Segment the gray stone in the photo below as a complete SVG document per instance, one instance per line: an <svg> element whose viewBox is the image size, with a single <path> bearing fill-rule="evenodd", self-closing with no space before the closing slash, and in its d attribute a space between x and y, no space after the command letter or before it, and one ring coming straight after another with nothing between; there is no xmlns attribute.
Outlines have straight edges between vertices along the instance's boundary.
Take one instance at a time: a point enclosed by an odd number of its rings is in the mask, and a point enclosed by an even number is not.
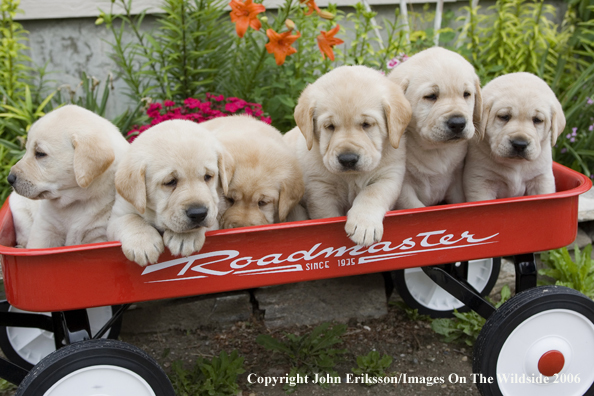
<svg viewBox="0 0 594 396"><path fill-rule="evenodd" d="M590 188L590 190L583 194L579 196L578 217L578 222L582 222L594 220L594 190Z"/></svg>
<svg viewBox="0 0 594 396"><path fill-rule="evenodd" d="M145 302L135 304L135 308L127 311L124 316L122 333L140 333L161 332L171 330L189 330L206 325L230 325L239 321L246 321L251 317L252 309L249 292L244 291L228 293L206 296Z"/></svg>
<svg viewBox="0 0 594 396"><path fill-rule="evenodd" d="M508 285L512 294L515 292L515 282L516 276L514 263L506 258L502 258L500 271L498 279L489 296L496 301L499 301L501 289L506 285Z"/></svg>
<svg viewBox="0 0 594 396"><path fill-rule="evenodd" d="M594 221L588 221L579 224L579 227L584 230L591 240L594 240Z"/></svg>
<svg viewBox="0 0 594 396"><path fill-rule="evenodd" d="M573 250L575 245L577 244L580 250L581 249L583 248L587 245L592 243L592 239L591 238L588 234L582 227L578 227L578 230L576 238L572 243L567 246L568 250Z"/></svg>
<svg viewBox="0 0 594 396"><path fill-rule="evenodd" d="M381 317L387 314L387 301L383 276L379 274L365 275L312 281L262 288L255 291L255 296L260 310L264 310L264 320L267 327L274 328L295 325L312 325L327 321L345 322L351 319L361 320Z"/></svg>

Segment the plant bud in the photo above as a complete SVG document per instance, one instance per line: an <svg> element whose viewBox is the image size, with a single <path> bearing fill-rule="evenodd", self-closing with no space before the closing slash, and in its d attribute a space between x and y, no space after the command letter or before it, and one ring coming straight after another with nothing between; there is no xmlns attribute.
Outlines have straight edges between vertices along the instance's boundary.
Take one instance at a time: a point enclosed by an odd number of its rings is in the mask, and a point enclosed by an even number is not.
<svg viewBox="0 0 594 396"><path fill-rule="evenodd" d="M296 25L295 24L292 20L286 18L285 25L290 31L294 29Z"/></svg>
<svg viewBox="0 0 594 396"><path fill-rule="evenodd" d="M318 11L318 15L322 18L328 20L333 20L335 16L335 15L328 11L323 10L319 12Z"/></svg>

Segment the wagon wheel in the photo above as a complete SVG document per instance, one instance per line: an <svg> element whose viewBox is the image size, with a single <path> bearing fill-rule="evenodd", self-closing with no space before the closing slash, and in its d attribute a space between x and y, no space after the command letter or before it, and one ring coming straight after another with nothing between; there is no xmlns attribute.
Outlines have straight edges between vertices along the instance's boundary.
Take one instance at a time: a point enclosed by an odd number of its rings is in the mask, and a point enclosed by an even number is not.
<svg viewBox="0 0 594 396"><path fill-rule="evenodd" d="M30 328L5 326L0 326L0 348L6 357L12 362L26 369L30 369L47 355L56 350L54 338L54 333L38 328ZM115 313L120 306L103 306L105 307L88 308L87 313L92 335L96 334L103 326ZM113 324L110 329L102 338L107 338L116 339L118 338L122 323L121 319ZM21 310L8 304L0 304L0 311L6 312L33 313ZM51 316L51 313L37 313L41 315Z"/></svg>
<svg viewBox="0 0 594 396"><path fill-rule="evenodd" d="M168 378L156 361L140 349L124 342L107 339L98 339L83 341L68 345L50 354L34 367L21 383L16 392L15 396L92 396L96 395L109 396L175 396L173 388Z"/></svg>
<svg viewBox="0 0 594 396"><path fill-rule="evenodd" d="M594 302L577 291L562 286L549 286L530 289L515 296L504 304L488 319L477 340L474 351L473 370L479 390L483 396L502 395L574 396L591 395L594 387ZM481 382L479 372L485 380ZM488 383L489 378L493 379L492 383ZM540 379L541 383L534 383Z"/></svg>
<svg viewBox="0 0 594 396"><path fill-rule="evenodd" d="M411 268L392 272L394 283L401 297L408 306L417 310L421 314L436 318L453 316L454 309L462 312L470 310L464 304L439 286L425 274L421 268ZM472 260L468 262L468 274L467 281L483 296L489 295L496 282L500 272L501 258L489 258L478 260Z"/></svg>

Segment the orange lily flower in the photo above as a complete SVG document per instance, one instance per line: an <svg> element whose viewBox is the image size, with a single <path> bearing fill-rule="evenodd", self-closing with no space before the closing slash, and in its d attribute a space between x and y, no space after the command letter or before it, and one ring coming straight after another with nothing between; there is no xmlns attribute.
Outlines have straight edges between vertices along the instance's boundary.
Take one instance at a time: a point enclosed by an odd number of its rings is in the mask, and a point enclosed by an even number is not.
<svg viewBox="0 0 594 396"><path fill-rule="evenodd" d="M327 32L321 30L321 34L317 36L318 45L321 52L324 58L324 54L325 55L334 62L334 54L332 48L336 45L344 43L344 41L333 36L340 30L340 25L336 25L336 27Z"/></svg>
<svg viewBox="0 0 594 396"><path fill-rule="evenodd" d="M321 11L315 2L315 0L300 0L301 3L307 5L308 7L308 12L304 15L310 15L314 10L318 13Z"/></svg>
<svg viewBox="0 0 594 396"><path fill-rule="evenodd" d="M229 4L232 10L230 14L231 19L236 25L236 31L239 37L243 37L249 26L256 30L261 29L261 23L257 17L258 14L265 11L265 6L261 4L254 4L252 0L247 0L244 2L237 0L232 0Z"/></svg>
<svg viewBox="0 0 594 396"><path fill-rule="evenodd" d="M283 32L279 34L271 29L267 29L266 33L270 40L270 42L265 46L268 53L274 53L275 59L278 66L282 65L285 61L286 56L290 55L297 52L295 48L291 46L301 35L297 30L296 35L291 35L292 31Z"/></svg>

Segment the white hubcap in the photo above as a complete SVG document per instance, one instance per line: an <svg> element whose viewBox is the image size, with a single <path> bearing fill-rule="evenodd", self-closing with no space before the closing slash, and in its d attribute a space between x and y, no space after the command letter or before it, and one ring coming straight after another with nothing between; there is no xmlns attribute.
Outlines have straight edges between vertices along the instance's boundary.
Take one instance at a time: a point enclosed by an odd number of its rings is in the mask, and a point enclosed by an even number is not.
<svg viewBox="0 0 594 396"><path fill-rule="evenodd" d="M118 366L104 365L98 365L77 370L62 378L47 391L43 396L152 396L156 396L149 384L141 377L132 371Z"/></svg>
<svg viewBox="0 0 594 396"><path fill-rule="evenodd" d="M37 328L8 327L6 328L8 340L16 353L24 360L34 365L50 353L56 350L54 338L54 333ZM87 313L92 335L96 334L112 316L112 310L111 306L103 306L105 307L88 308ZM28 313L36 313L21 310L10 305L9 312ZM51 316L51 313L44 312L36 314ZM101 338L107 338L108 332Z"/></svg>
<svg viewBox="0 0 594 396"><path fill-rule="evenodd" d="M451 311L455 309L459 309L465 305L435 283L425 274L421 268L406 269L404 275L407 288L414 299L423 306L434 311ZM468 277L467 281L479 292L485 289L489 281L492 271L493 266L492 259L475 260L469 261L468 270Z"/></svg>
<svg viewBox="0 0 594 396"><path fill-rule="evenodd" d="M529 396L582 396L594 382L594 326L589 319L575 311L563 309L552 309L535 315L522 322L509 336L501 348L497 362L497 372L499 388L504 396L524 395ZM554 369L550 372L551 376L542 375L543 363L552 362Z"/></svg>

